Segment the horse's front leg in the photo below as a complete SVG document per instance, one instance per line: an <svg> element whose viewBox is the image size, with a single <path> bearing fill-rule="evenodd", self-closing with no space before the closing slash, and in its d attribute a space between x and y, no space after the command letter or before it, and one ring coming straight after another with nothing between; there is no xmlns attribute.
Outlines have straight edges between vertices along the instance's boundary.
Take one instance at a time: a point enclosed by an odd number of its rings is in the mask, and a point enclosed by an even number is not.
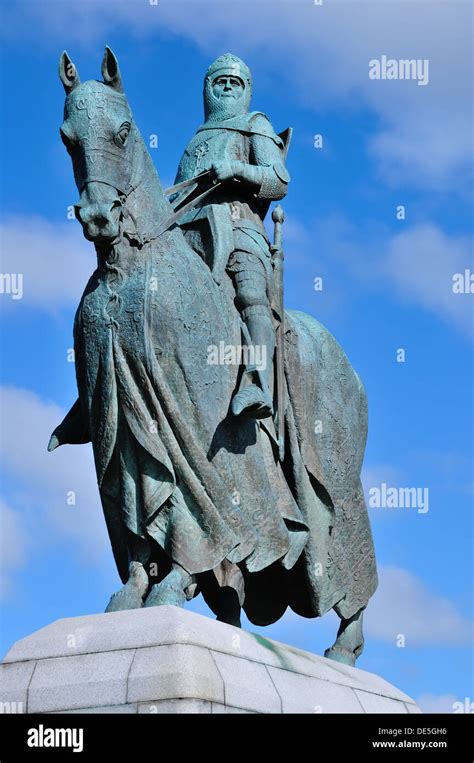
<svg viewBox="0 0 474 763"><path fill-rule="evenodd" d="M355 666L356 659L359 657L363 650L364 645L363 628L363 607L351 618L346 620L342 618L335 643L325 651L324 656L335 661L352 666Z"/></svg>
<svg viewBox="0 0 474 763"><path fill-rule="evenodd" d="M149 578L145 567L151 555L151 546L149 541L129 533L129 540L128 544L130 561L129 566L129 576L127 581L121 589L112 595L105 611L110 612L133 609L139 608L143 606L143 599L149 587Z"/></svg>

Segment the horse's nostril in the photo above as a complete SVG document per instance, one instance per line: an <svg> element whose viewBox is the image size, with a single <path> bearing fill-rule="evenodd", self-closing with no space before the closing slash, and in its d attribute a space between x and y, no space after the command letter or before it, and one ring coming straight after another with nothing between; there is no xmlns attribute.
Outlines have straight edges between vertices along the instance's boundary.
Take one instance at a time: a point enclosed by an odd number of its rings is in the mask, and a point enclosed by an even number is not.
<svg viewBox="0 0 474 763"><path fill-rule="evenodd" d="M98 228L102 228L106 226L109 222L109 220L107 216L103 215L97 215L94 219L94 223Z"/></svg>
<svg viewBox="0 0 474 763"><path fill-rule="evenodd" d="M109 234L109 229L111 234L117 225L118 219L118 213L122 206L120 201L115 200L112 202L104 202L88 204L77 204L74 206L76 217L90 236L105 236Z"/></svg>
<svg viewBox="0 0 474 763"><path fill-rule="evenodd" d="M99 211L93 208L79 208L75 215L83 225L93 225L98 228L103 228L110 223L110 217L106 211Z"/></svg>

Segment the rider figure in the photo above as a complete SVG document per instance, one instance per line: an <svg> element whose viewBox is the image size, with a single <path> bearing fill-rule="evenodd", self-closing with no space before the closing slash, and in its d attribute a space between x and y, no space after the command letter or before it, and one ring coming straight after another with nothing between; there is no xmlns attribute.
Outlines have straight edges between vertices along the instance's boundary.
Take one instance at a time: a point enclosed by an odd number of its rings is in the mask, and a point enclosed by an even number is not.
<svg viewBox="0 0 474 763"><path fill-rule="evenodd" d="M225 54L210 65L204 80L204 98L205 120L186 148L180 162L175 184L195 177L207 170L212 170L217 187L199 206L181 218L180 224L189 243L210 265L215 280L220 283L225 270L232 277L236 295L235 302L245 326L256 356L266 358L266 364L260 370L257 381L236 392L231 403L231 411L236 416L243 413L260 419L272 415L272 401L269 389L275 343L275 328L272 307L274 287L271 257L272 251L264 228L263 221L271 201L282 199L286 194L290 177L285 166L286 145L284 140L275 133L269 120L262 112L249 112L252 89L251 73L245 63L233 54Z"/></svg>

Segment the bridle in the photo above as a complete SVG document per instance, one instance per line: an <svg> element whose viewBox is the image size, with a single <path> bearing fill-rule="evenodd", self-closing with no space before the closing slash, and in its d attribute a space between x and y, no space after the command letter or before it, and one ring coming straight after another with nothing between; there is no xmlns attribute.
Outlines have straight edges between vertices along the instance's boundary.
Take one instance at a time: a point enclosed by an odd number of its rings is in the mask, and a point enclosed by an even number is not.
<svg viewBox="0 0 474 763"><path fill-rule="evenodd" d="M117 181L108 175L94 174L83 179L78 185L80 195L89 183L100 183L113 188L117 194L117 201L121 206L119 220L120 239L124 235L131 243L141 248L146 244L158 238L164 233L171 229L180 217L198 204L222 184L214 180L211 171L204 172L195 177L164 190L165 196L169 196L178 192L177 198L170 215L151 232L142 237L139 233L136 218L127 206L127 201L139 186L141 181L142 162L138 155L138 149L141 145L145 151L136 126L132 121L130 136L133 140L133 147L126 160L131 167L130 179L126 188L117 187ZM135 235L123 230L123 221L128 218L132 220L135 230ZM102 157L105 149L94 146L87 149L89 162L92 152L98 152ZM72 157L74 166L79 160ZM116 160L117 155L113 154Z"/></svg>

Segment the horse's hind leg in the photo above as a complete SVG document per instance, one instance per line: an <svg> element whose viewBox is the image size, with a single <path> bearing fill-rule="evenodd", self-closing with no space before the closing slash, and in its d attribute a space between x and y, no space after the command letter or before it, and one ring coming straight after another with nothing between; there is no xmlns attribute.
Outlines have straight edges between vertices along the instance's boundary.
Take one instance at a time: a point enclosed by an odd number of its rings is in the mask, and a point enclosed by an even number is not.
<svg viewBox="0 0 474 763"><path fill-rule="evenodd" d="M151 549L149 541L129 533L129 555L130 559L128 580L120 590L112 595L105 612L112 612L133 609L142 607L143 603L143 599L149 586L149 579L145 566L149 559L151 553Z"/></svg>
<svg viewBox="0 0 474 763"><path fill-rule="evenodd" d="M162 581L153 585L144 603L145 607L157 606L167 604L183 607L186 600L192 598L195 588L195 576L191 575L182 567L178 563L173 562L169 573L164 577Z"/></svg>
<svg viewBox="0 0 474 763"><path fill-rule="evenodd" d="M324 656L335 661L352 666L354 666L357 659L363 651L364 642L363 631L363 614L364 608L361 608L354 616L349 619L343 619L342 617L336 640L332 647L326 649Z"/></svg>

